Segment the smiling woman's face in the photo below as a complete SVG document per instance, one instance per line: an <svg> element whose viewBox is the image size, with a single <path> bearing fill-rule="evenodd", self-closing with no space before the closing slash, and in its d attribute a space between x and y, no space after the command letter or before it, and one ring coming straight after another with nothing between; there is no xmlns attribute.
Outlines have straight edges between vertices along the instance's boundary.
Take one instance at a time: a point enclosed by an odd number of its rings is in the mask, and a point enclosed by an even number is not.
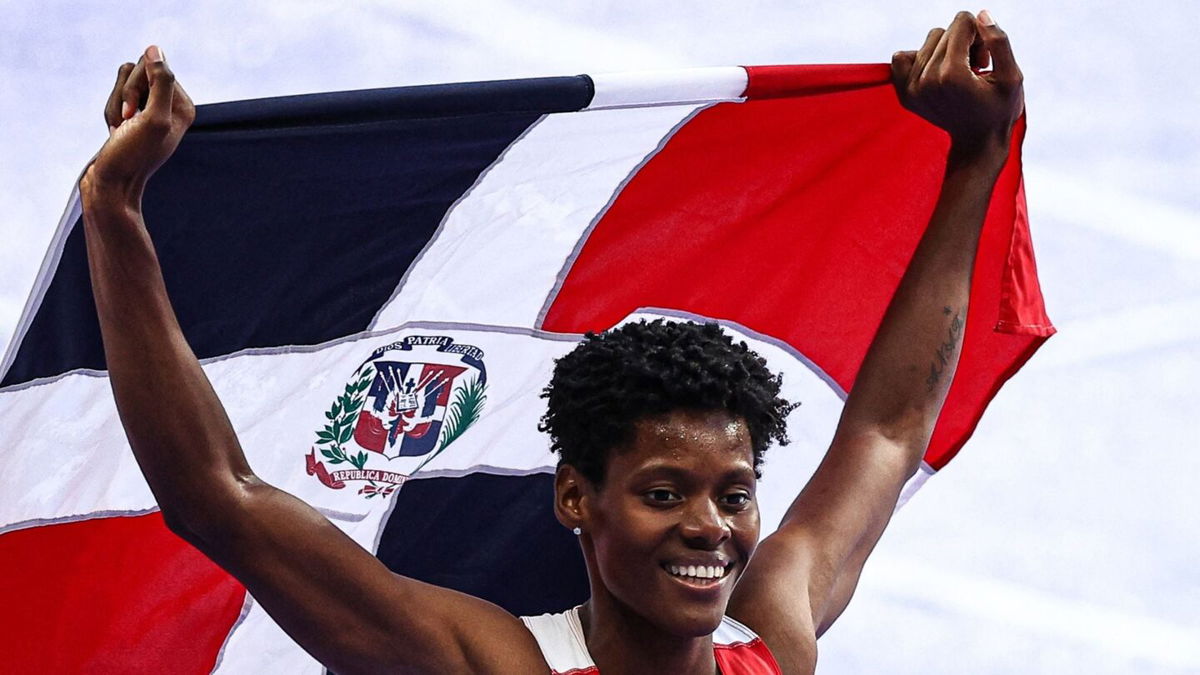
<svg viewBox="0 0 1200 675"><path fill-rule="evenodd" d="M638 422L634 443L611 452L602 487L588 494L584 528L590 541L589 569L594 592L605 592L618 603L668 633L681 636L701 636L713 633L723 616L734 585L756 545L760 527L751 441L745 422L724 412L677 411Z"/></svg>

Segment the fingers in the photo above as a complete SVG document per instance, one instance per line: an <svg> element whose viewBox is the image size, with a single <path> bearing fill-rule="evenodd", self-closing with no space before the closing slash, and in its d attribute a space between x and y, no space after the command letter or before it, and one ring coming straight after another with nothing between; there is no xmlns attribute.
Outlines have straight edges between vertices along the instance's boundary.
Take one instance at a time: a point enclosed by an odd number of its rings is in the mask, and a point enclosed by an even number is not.
<svg viewBox="0 0 1200 675"><path fill-rule="evenodd" d="M152 44L135 64L125 64L119 72L117 84L106 108L105 115L110 127L119 126L123 121L131 119L141 109L152 113L154 118L161 121L170 120L177 112L189 125L194 114L194 108L190 99L176 81L173 73L167 65L162 49Z"/></svg>
<svg viewBox="0 0 1200 675"><path fill-rule="evenodd" d="M898 93L902 93L908 82L914 65L916 55L916 51L899 51L893 54L891 63L892 67L891 72L893 84Z"/></svg>
<svg viewBox="0 0 1200 675"><path fill-rule="evenodd" d="M104 117L110 131L119 125L123 120L121 113L122 91L127 80L134 67L134 63L125 63L119 67L115 84L104 109Z"/></svg>
<svg viewBox="0 0 1200 675"><path fill-rule="evenodd" d="M145 59L143 55L131 70L122 89L121 96L122 101L121 114L121 120L131 119L147 98L149 86L145 68Z"/></svg>
<svg viewBox="0 0 1200 675"><path fill-rule="evenodd" d="M969 65L969 53L972 43L976 40L977 28L975 16L969 12L959 11L950 25L944 40L945 44L945 51L940 55L941 59L946 59L952 64L958 64ZM934 59L938 59L937 54Z"/></svg>
<svg viewBox="0 0 1200 675"><path fill-rule="evenodd" d="M996 23L994 19L987 10L982 10L979 16L979 31L993 62L993 76L1010 81L1019 81L1022 76L1012 51L1007 35Z"/></svg>
<svg viewBox="0 0 1200 675"><path fill-rule="evenodd" d="M970 66L977 71L983 70L987 69L990 63L990 56L985 43L981 34L977 32L974 40L971 45L969 57Z"/></svg>
<svg viewBox="0 0 1200 675"><path fill-rule="evenodd" d="M910 84L918 80L926 67L945 32L943 28L934 28L928 34L924 44L915 54L914 61L910 74L909 79Z"/></svg>
<svg viewBox="0 0 1200 675"><path fill-rule="evenodd" d="M145 111L154 117L165 120L170 118L172 111L172 102L176 87L174 75L166 65L165 58L160 48L152 45L146 50L143 59L149 90Z"/></svg>

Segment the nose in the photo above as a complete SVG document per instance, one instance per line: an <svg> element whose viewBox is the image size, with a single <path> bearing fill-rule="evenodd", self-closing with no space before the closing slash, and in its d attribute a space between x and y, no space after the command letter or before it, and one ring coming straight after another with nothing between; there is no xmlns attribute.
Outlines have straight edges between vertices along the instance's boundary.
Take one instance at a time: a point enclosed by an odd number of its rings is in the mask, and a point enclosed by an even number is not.
<svg viewBox="0 0 1200 675"><path fill-rule="evenodd" d="M712 551L731 536L730 525L717 504L707 498L693 501L686 510L680 526L681 534L690 546Z"/></svg>

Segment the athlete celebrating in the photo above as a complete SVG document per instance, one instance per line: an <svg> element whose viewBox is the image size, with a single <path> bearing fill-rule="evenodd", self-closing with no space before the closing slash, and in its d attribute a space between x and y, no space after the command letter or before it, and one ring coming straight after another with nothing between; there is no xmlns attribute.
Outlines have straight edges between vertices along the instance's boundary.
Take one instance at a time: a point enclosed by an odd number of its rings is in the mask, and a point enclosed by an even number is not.
<svg viewBox="0 0 1200 675"><path fill-rule="evenodd" d="M760 526L754 488L762 452L772 439L782 441L789 404L778 396L780 383L760 358L710 325L639 323L591 337L559 362L546 394L550 405L542 423L560 457L553 499L558 520L578 534L590 578L591 599L561 615L520 619L480 599L396 575L307 505L260 480L249 467L223 409L179 329L141 213L141 197L148 177L172 154L194 117L194 107L155 46L135 64L123 64L105 112L111 135L80 182L89 263L112 388L132 448L169 526L244 583L275 620L307 651L335 672L522 673L812 673L817 639L842 612L906 482L919 465L957 364L977 243L994 183L1007 158L1012 126L1023 109L1022 78L1005 35L988 14L959 13L947 29L933 29L920 50L894 54L891 72L902 105L948 132L951 141L944 180L933 215L862 365L829 450L775 533L758 544ZM160 409L187 411L163 419Z"/></svg>

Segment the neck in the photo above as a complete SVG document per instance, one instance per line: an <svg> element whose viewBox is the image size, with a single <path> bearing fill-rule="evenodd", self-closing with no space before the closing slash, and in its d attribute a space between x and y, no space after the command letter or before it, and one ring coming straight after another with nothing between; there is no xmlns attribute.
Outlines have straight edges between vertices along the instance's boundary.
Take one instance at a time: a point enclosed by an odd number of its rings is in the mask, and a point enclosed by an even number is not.
<svg viewBox="0 0 1200 675"><path fill-rule="evenodd" d="M587 647L600 672L606 675L659 672L668 673L719 673L715 661L711 635L691 638L667 634L601 591L595 594L578 610Z"/></svg>

